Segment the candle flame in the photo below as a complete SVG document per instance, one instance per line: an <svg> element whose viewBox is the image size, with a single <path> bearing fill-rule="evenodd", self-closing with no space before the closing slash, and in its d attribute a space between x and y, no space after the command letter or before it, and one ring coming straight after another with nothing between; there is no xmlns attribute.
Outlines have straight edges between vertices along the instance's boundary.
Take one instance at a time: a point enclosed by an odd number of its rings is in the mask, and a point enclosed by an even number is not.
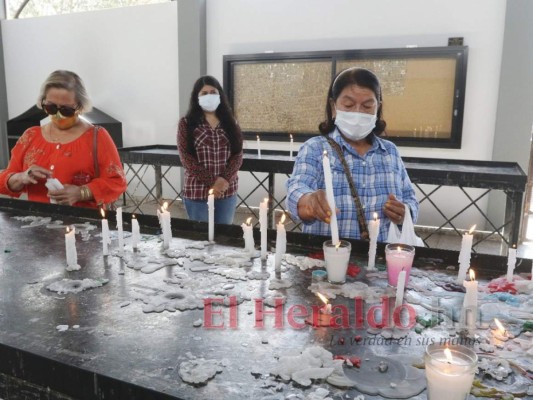
<svg viewBox="0 0 533 400"><path fill-rule="evenodd" d="M165 212L167 210L168 206L168 202L165 202L162 207L162 211Z"/></svg>
<svg viewBox="0 0 533 400"><path fill-rule="evenodd" d="M327 305L328 304L328 300L325 296L320 293L317 292L317 296L320 298L323 303Z"/></svg>
<svg viewBox="0 0 533 400"><path fill-rule="evenodd" d="M451 352L449 348L445 348L444 353L446 357L448 363L452 363L453 361L452 353Z"/></svg>
<svg viewBox="0 0 533 400"><path fill-rule="evenodd" d="M259 142L260 138L259 135L257 135L257 139Z"/></svg>
<svg viewBox="0 0 533 400"><path fill-rule="evenodd" d="M213 195L214 191L214 189L210 189L208 193L209 195Z"/></svg>
<svg viewBox="0 0 533 400"><path fill-rule="evenodd" d="M268 197L266 198L264 198L264 202L267 203L268 203L269 199Z"/></svg>
<svg viewBox="0 0 533 400"><path fill-rule="evenodd" d="M136 219L135 215L133 213L132 215L132 219Z"/></svg>
<svg viewBox="0 0 533 400"><path fill-rule="evenodd" d="M398 246L397 249L398 252L401 252L402 248L401 250L401 246Z"/></svg>
<svg viewBox="0 0 533 400"><path fill-rule="evenodd" d="M249 225L247 226L251 225L251 223L252 217L249 217L246 221L246 225Z"/></svg>
<svg viewBox="0 0 533 400"><path fill-rule="evenodd" d="M293 136L294 135L290 134L290 140L293 140Z"/></svg>
<svg viewBox="0 0 533 400"><path fill-rule="evenodd" d="M378 215L375 211L374 213L373 216L374 217L374 221L377 221L378 217Z"/></svg>
<svg viewBox="0 0 533 400"><path fill-rule="evenodd" d="M475 229L477 225L478 224L474 224L470 229L468 233L468 234L472 234L472 233Z"/></svg>
<svg viewBox="0 0 533 400"><path fill-rule="evenodd" d="M285 213L283 213L281 218L280 219L279 224L282 224L283 225L285 221L286 217Z"/></svg>
<svg viewBox="0 0 533 400"><path fill-rule="evenodd" d="M66 233L69 233L70 231L69 227L67 225L66 229Z"/></svg>
<svg viewBox="0 0 533 400"><path fill-rule="evenodd" d="M496 318L494 318L494 321L498 329L501 333L503 335L506 331L506 330L502 323Z"/></svg>
<svg viewBox="0 0 533 400"><path fill-rule="evenodd" d="M338 250L340 248L341 244L340 240L335 246L336 250Z"/></svg>
<svg viewBox="0 0 533 400"><path fill-rule="evenodd" d="M323 152L323 157L327 157L328 155L327 151L325 149Z"/></svg>
<svg viewBox="0 0 533 400"><path fill-rule="evenodd" d="M516 249L516 244L513 244L512 248L515 249Z"/></svg>
<svg viewBox="0 0 533 400"><path fill-rule="evenodd" d="M102 216L102 218L105 218L105 212L103 208L100 208L100 212Z"/></svg>
<svg viewBox="0 0 533 400"><path fill-rule="evenodd" d="M475 281L475 273L473 269L469 269L470 281Z"/></svg>

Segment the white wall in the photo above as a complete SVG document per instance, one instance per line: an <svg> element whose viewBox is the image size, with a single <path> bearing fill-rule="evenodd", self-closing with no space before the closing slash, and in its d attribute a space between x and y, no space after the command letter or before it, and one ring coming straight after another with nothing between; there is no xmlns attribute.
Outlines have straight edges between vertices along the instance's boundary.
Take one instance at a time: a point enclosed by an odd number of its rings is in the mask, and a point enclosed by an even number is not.
<svg viewBox="0 0 533 400"><path fill-rule="evenodd" d="M222 62L224 54L242 54L269 51L280 52L402 47L415 44L420 47L446 46L448 37L464 37L465 45L469 46L469 54L462 145L462 149L434 149L401 147L400 152L404 156L486 160L491 160L498 95L506 1L500 0L375 0L371 1L351 0L207 0L207 66L209 74L222 78ZM472 212L459 226L467 228L474 223L483 224ZM421 212L422 224L431 224L434 212L429 208ZM261 147L288 149L286 143L265 144ZM450 197L443 197L443 204L449 203ZM251 140L246 146L256 148Z"/></svg>
<svg viewBox="0 0 533 400"><path fill-rule="evenodd" d="M124 147L155 144L175 144L176 129L179 112L177 2L166 3L49 17L1 21L6 73L9 119L17 116L36 102L40 86L50 72L56 69L66 69L75 71L82 77L95 106L123 123Z"/></svg>

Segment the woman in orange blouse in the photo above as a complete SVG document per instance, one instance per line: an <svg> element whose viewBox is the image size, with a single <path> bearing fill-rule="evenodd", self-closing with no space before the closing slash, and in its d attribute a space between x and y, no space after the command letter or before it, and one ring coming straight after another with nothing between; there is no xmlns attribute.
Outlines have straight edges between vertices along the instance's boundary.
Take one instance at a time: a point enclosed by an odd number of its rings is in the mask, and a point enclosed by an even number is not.
<svg viewBox="0 0 533 400"><path fill-rule="evenodd" d="M50 115L51 122L43 126L32 127L25 131L13 149L8 167L0 173L0 193L18 198L25 191L29 200L87 207L94 207L115 201L127 188L125 176L117 150L108 132L102 126L97 129L79 115L91 110L91 104L82 81L78 75L69 71L58 70L52 73L43 84L41 90L37 105ZM49 190L45 185L50 178L56 178L65 188L58 190ZM94 158L94 134L97 140L97 167Z"/></svg>

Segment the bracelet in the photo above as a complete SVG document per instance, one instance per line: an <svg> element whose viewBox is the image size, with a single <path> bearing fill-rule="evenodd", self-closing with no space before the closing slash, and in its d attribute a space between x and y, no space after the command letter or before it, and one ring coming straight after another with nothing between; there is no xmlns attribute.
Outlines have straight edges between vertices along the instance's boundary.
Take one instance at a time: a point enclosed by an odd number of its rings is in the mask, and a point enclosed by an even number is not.
<svg viewBox="0 0 533 400"><path fill-rule="evenodd" d="M92 197L92 193L88 186L84 185L80 187L80 193L81 197L80 200L82 201L86 201L91 199Z"/></svg>

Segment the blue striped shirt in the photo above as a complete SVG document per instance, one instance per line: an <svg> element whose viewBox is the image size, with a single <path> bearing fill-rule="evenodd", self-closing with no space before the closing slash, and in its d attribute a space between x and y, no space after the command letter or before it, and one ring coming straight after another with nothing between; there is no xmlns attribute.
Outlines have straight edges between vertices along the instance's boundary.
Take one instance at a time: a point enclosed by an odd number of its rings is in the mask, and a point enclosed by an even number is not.
<svg viewBox="0 0 533 400"><path fill-rule="evenodd" d="M380 220L380 232L377 241L386 241L390 222L384 215L383 208L390 194L394 194L398 200L409 206L414 223L417 219L419 206L412 183L409 178L396 146L391 142L374 136L373 145L364 156L359 155L340 134L336 128L330 135L342 148L364 210L367 221L374 219L373 214L377 213ZM307 140L302 146L296 158L292 175L287 182L287 208L298 222L297 204L302 196L320 189L325 189L323 166L322 162L323 152L327 151L330 160L333 179L333 187L336 206L341 212L337 215L340 237L360 239L360 232L355 205L342 164L335 151L322 135ZM303 231L307 233L327 236L331 235L329 224L317 221L304 222Z"/></svg>

